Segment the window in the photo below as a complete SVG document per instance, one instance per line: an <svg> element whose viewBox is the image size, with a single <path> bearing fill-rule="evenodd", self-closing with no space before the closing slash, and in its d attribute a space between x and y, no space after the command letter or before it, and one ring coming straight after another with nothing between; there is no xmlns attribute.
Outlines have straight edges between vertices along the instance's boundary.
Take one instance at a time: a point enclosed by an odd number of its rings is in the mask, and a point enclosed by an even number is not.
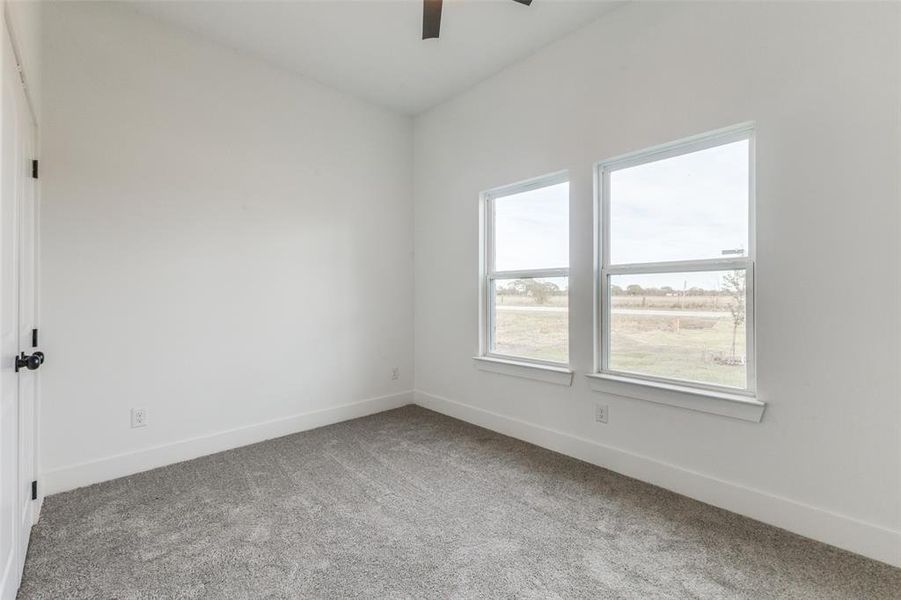
<svg viewBox="0 0 901 600"><path fill-rule="evenodd" d="M598 164L599 200L598 363L599 373L646 382L753 395L755 374L754 343L753 129L744 125Z"/></svg>
<svg viewBox="0 0 901 600"><path fill-rule="evenodd" d="M565 172L543 178L490 191L483 194L483 249L481 355L556 366L568 364L569 216L569 184Z"/></svg>

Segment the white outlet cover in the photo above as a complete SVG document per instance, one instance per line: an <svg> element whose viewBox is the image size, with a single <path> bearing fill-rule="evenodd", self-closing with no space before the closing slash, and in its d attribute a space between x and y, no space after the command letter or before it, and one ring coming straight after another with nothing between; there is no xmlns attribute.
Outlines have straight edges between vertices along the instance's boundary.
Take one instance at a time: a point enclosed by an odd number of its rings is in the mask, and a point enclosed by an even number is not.
<svg viewBox="0 0 901 600"><path fill-rule="evenodd" d="M131 409L131 427L134 428L144 427L147 426L147 413L146 409L138 408L140 409Z"/></svg>
<svg viewBox="0 0 901 600"><path fill-rule="evenodd" d="M596 422L603 423L607 423L609 415L609 409L607 405L601 405L599 404L595 406L595 418Z"/></svg>

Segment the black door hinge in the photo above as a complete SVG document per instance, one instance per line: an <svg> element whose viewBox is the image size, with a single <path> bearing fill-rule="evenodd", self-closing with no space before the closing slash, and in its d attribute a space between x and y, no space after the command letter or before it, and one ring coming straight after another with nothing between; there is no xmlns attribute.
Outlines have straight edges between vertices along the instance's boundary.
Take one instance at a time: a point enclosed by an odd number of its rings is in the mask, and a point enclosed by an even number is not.
<svg viewBox="0 0 901 600"><path fill-rule="evenodd" d="M37 179L38 179L38 160L33 158L32 163L32 178Z"/></svg>
<svg viewBox="0 0 901 600"><path fill-rule="evenodd" d="M36 480L31 482L31 499L35 501L38 497L38 493L37 482Z"/></svg>
<svg viewBox="0 0 901 600"><path fill-rule="evenodd" d="M38 347L38 329L36 328L32 330L32 347L34 348Z"/></svg>

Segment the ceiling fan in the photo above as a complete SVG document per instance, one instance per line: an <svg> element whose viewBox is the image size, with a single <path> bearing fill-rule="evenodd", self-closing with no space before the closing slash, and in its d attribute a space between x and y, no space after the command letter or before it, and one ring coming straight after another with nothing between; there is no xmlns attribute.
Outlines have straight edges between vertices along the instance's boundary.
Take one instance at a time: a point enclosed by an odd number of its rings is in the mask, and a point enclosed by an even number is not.
<svg viewBox="0 0 901 600"><path fill-rule="evenodd" d="M443 0L423 0L423 20L422 39L438 38L439 35ZM527 6L531 5L532 0L514 0L514 1Z"/></svg>

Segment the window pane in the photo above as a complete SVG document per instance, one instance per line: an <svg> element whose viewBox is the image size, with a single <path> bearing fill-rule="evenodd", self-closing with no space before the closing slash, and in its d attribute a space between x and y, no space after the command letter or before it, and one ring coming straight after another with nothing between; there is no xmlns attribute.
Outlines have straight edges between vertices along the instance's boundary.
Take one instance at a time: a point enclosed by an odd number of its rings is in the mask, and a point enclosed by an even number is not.
<svg viewBox="0 0 901 600"><path fill-rule="evenodd" d="M492 199L494 220L495 270L500 271L568 267L569 245L569 183L565 182L529 191Z"/></svg>
<svg viewBox="0 0 901 600"><path fill-rule="evenodd" d="M491 351L498 354L558 362L568 362L568 277L551 278L495 279L491 288L493 317L492 322L493 329L492 334L493 346Z"/></svg>
<svg viewBox="0 0 901 600"><path fill-rule="evenodd" d="M610 264L620 264L700 259L746 255L748 248L749 154L748 139L708 149L615 171L610 174Z"/></svg>
<svg viewBox="0 0 901 600"><path fill-rule="evenodd" d="M610 351L608 357L608 370L742 388L746 387L745 311L746 305L745 272L741 270L692 273L680 273L610 276Z"/></svg>

